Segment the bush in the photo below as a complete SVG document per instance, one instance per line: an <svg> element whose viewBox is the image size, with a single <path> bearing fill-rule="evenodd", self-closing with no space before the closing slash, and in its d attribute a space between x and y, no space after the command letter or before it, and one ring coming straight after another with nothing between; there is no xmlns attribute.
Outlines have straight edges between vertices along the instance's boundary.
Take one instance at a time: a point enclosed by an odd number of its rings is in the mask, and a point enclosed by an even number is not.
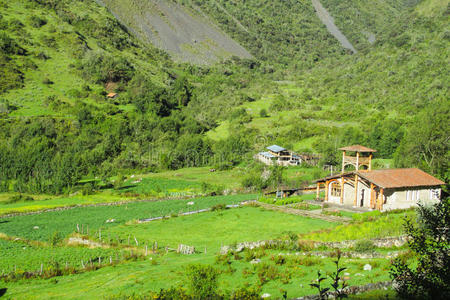
<svg viewBox="0 0 450 300"><path fill-rule="evenodd" d="M49 242L52 246L56 246L61 242L63 238L60 232L59 231L55 231L55 233L54 231L51 237L50 236Z"/></svg>
<svg viewBox="0 0 450 300"><path fill-rule="evenodd" d="M211 207L211 211L216 211L228 209L227 208L225 204L216 204L218 205L213 205L215 206Z"/></svg>
<svg viewBox="0 0 450 300"><path fill-rule="evenodd" d="M259 113L260 117L265 118L269 116L266 109L261 109Z"/></svg>
<svg viewBox="0 0 450 300"><path fill-rule="evenodd" d="M11 204L15 203L20 202L34 201L34 199L30 196L25 196L21 194L17 195L15 195L8 198L9 199L3 202L5 204Z"/></svg>
<svg viewBox="0 0 450 300"><path fill-rule="evenodd" d="M190 291L192 295L195 299L214 299L218 296L217 292L218 284L218 271L212 267L208 265L202 265L198 264L196 265L190 265L187 267L186 274Z"/></svg>
<svg viewBox="0 0 450 300"><path fill-rule="evenodd" d="M257 268L257 275L261 285L265 284L266 283L271 280L275 280L279 278L280 274L276 266L270 265L266 263L260 263Z"/></svg>
<svg viewBox="0 0 450 300"><path fill-rule="evenodd" d="M412 220L406 217L404 227L409 239L408 244L413 254L416 267L414 268L408 265L406 260L399 257L394 260L390 272L395 284L394 287L401 297L408 299L450 299L450 263L448 250L450 247L450 232L448 229L450 226L450 198L446 198L431 207L419 206L417 220Z"/></svg>
<svg viewBox="0 0 450 300"><path fill-rule="evenodd" d="M47 20L43 18L41 18L37 16L34 15L29 18L30 25L36 28L39 28L47 24Z"/></svg>
<svg viewBox="0 0 450 300"><path fill-rule="evenodd" d="M238 289L233 292L230 298L232 300L257 300L261 299L260 294L260 289L259 289L255 287L244 286L244 287Z"/></svg>
<svg viewBox="0 0 450 300"><path fill-rule="evenodd" d="M42 82L43 84L50 85L55 83L48 78L44 78Z"/></svg>
<svg viewBox="0 0 450 300"><path fill-rule="evenodd" d="M361 253L370 252L374 250L375 248L375 246L373 242L369 240L360 240L355 244L354 249L357 252Z"/></svg>

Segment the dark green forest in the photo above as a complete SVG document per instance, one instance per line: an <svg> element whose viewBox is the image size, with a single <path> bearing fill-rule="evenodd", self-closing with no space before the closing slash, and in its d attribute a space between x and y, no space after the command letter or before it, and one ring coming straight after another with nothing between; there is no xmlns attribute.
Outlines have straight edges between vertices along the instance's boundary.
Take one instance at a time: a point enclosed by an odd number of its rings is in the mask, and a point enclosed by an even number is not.
<svg viewBox="0 0 450 300"><path fill-rule="evenodd" d="M424 13L415 1L389 1L370 10L359 1L348 1L361 6L354 28L345 23L354 17L355 11L346 9L340 1L324 1L324 5L339 16L334 19L360 51L353 55L343 50L316 16L309 1L177 1L185 5L199 7L219 24L221 28L250 51L255 59L232 58L214 65L203 66L174 62L166 53L140 41L104 8L89 0L1 0L0 7L0 191L61 194L73 191L81 179L88 177L104 178L134 170L149 172L195 166L226 168L245 163L256 151L255 140L262 134L259 129L247 126L252 117L239 106L259 100L270 94L277 95L267 114L277 111L299 110L298 118L278 121L292 124L292 130L271 135L267 142L293 143L302 138L318 137L313 148L324 156L322 163L338 163L335 150L338 146L360 143L377 149L379 158L393 158L397 167L419 167L449 182L449 87L448 52L450 39L448 6ZM210 139L205 134L227 120L231 123L229 136L219 140ZM292 81L301 91L300 96L284 97L275 81ZM366 28L378 36L373 44L366 42L360 34ZM312 125L310 119L337 123L343 126ZM239 21L246 31L228 18L217 2ZM115 91L119 97L111 99L106 94ZM368 18L376 20L367 24L359 21Z"/></svg>

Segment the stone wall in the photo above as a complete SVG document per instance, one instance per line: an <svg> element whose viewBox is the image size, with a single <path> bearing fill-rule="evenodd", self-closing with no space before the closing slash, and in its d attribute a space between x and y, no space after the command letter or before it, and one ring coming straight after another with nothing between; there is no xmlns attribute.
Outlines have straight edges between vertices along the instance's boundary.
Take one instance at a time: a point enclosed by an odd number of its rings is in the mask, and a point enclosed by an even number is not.
<svg viewBox="0 0 450 300"><path fill-rule="evenodd" d="M384 238L372 239L371 240L376 247L390 248L395 246L398 247L402 246L407 243L409 237L405 236L401 236L399 237L388 237ZM315 243L315 247L325 246L331 248L350 248L354 247L356 243L361 240L346 240L348 241L332 242L317 242Z"/></svg>
<svg viewBox="0 0 450 300"><path fill-rule="evenodd" d="M391 281L384 281L386 282L370 283L365 285L359 286L352 286L345 288L345 291L349 294L358 294L366 292L373 290L382 290L382 289L386 290L393 285ZM311 296L306 296L298 298L294 298L291 300L318 300L320 299L318 295L309 295ZM336 294L333 292L328 293L329 296L333 296Z"/></svg>
<svg viewBox="0 0 450 300"><path fill-rule="evenodd" d="M296 241L286 240L262 240L264 241L249 242L245 242L236 244L236 246L225 246L221 247L220 253L225 254L231 251L241 252L246 249L253 249L262 247L273 248L279 248L288 247L298 243ZM374 246L384 248L398 247L402 246L407 243L409 237L405 236L398 237L392 237L373 239L369 240L373 242ZM311 242L312 248L318 248L324 246L328 248L353 248L359 240L346 240L348 241L332 242ZM306 244L309 241L305 241Z"/></svg>

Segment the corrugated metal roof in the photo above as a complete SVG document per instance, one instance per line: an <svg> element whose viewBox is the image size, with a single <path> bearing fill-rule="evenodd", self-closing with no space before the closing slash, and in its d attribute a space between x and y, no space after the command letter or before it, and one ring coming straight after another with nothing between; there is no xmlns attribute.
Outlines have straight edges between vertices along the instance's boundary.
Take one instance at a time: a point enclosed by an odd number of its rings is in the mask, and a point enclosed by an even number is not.
<svg viewBox="0 0 450 300"><path fill-rule="evenodd" d="M261 152L258 154L269 158L274 158L275 156L268 152Z"/></svg>
<svg viewBox="0 0 450 300"><path fill-rule="evenodd" d="M283 151L287 150L286 149L280 146L276 145L272 145L272 146L267 147L267 149L276 153Z"/></svg>
<svg viewBox="0 0 450 300"><path fill-rule="evenodd" d="M314 182L324 182L328 180L350 175L358 174L359 176L376 185L383 188L395 188L418 187L429 187L445 185L446 183L419 169L415 168L408 168L404 169L386 169L367 171L357 171L347 172L343 174L338 174L319 179Z"/></svg>
<svg viewBox="0 0 450 300"><path fill-rule="evenodd" d="M346 151L365 152L376 152L378 151L361 145L351 145L353 146L348 146L340 148L339 149L339 150Z"/></svg>
<svg viewBox="0 0 450 300"><path fill-rule="evenodd" d="M416 187L437 186L444 185L444 182L421 170L416 168L409 168L407 169L393 169L375 170L367 172L358 172L358 175L367 180L381 187L386 188Z"/></svg>

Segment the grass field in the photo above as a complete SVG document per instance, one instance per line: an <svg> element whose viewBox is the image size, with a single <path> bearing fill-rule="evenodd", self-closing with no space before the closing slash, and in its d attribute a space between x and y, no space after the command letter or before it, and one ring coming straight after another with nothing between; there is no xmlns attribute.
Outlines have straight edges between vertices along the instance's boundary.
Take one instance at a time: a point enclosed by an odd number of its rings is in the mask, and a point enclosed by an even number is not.
<svg viewBox="0 0 450 300"><path fill-rule="evenodd" d="M147 218L170 215L170 214L196 210L211 207L218 204L235 204L247 200L254 199L256 195L237 195L233 196L225 196L197 198L186 200L173 200L150 202L137 202L121 205L117 205L93 207L80 207L67 210L47 212L48 213L0 219L0 232L12 236L22 237L33 240L47 241L55 231L60 232L64 237L75 231L77 224L81 225L88 226L91 231L96 230L102 227L107 228L141 218ZM105 223L111 219L115 219L115 223ZM33 230L34 226L38 226L39 230ZM192 205L186 205L191 201L195 203Z"/></svg>
<svg viewBox="0 0 450 300"><path fill-rule="evenodd" d="M210 172L210 168L204 167L202 168L187 168L174 171L168 171L157 173L150 173L137 175L133 174L128 175L128 178L123 182L121 187L116 189L112 188L103 189L90 195L82 195L81 191L73 195L60 196L44 195L33 195L13 193L0 193L0 216L15 213L23 213L39 211L55 208L88 205L94 205L104 203L125 202L130 201L155 199L180 198L205 195L215 190L222 191L241 191L241 181L246 172L245 168L237 167L231 170ZM298 171L289 171L290 177L298 175ZM88 178L81 181L84 184L94 179ZM11 201L19 196L24 199ZM218 184L218 182L224 182L224 184Z"/></svg>
<svg viewBox="0 0 450 300"><path fill-rule="evenodd" d="M404 234L404 230L403 225L404 221L404 217L415 217L415 211L411 210L399 212L381 214L377 211L360 214L354 214L351 216L355 219L354 223L336 226L334 229L303 235L301 238L308 240L329 242L330 241L355 240L364 239L380 238L384 237L397 236Z"/></svg>
<svg viewBox="0 0 450 300"><path fill-rule="evenodd" d="M191 245L203 252L205 247L214 253L218 252L221 245L229 245L240 242L249 241L254 241L277 238L284 232L289 231L303 233L335 226L335 224L316 219L302 218L292 215L288 215L251 207L216 211L195 216L184 216L161 221L155 221L144 224L127 224L111 227L104 231L104 235L118 236L125 241L128 235L134 236L145 244L151 244L156 241L160 245L175 248L180 244Z"/></svg>
<svg viewBox="0 0 450 300"><path fill-rule="evenodd" d="M281 298L281 289L286 290L291 297L316 293L308 286L315 278L317 269L330 273L333 269L333 259L299 255L289 250L263 250L245 251L235 256L231 255L226 258L216 255L222 245L231 245L237 242L271 239L286 235L288 231L299 234L307 234L313 231L333 231L339 224L299 216L287 215L280 212L267 211L257 207L247 207L215 211L189 216L177 217L140 224L125 221L145 208L137 204L136 208L129 205L115 208L124 216L117 222L101 225L103 237L113 236L125 241L129 235L138 240L140 249L154 241L158 242L159 252L151 255L144 260L132 261L102 268L94 271L48 279L35 279L7 282L8 296L12 298L55 299L63 298L74 299L78 298L89 299L130 296L134 294L145 295L152 291L185 284L184 270L187 265L194 263L208 264L220 271L219 282L220 291L229 292L245 284L260 285L262 292L271 294L273 299ZM49 261L49 256L59 261L69 257L71 261L99 256L106 257L121 248L114 246L109 249L92 249L61 246L54 249L49 247L35 248L16 241L0 241L0 246L9 253L4 257L9 261L0 266L11 268L12 263L32 267L40 266L37 261ZM389 261L385 259L357 259L345 258L342 262L347 268L349 282L353 285L388 280ZM26 233L27 224L33 224L34 216L24 216L11 219L11 223L0 223L2 230L7 225L10 233L13 228L23 223L21 234L36 239L43 236L31 236ZM64 226L62 219L74 219L68 210L62 215L47 213L42 216L52 220L52 226L58 228L71 227L69 221ZM198 252L192 255L182 255L164 251L165 246L176 248L179 243L195 246ZM234 203L243 199L226 197L215 197L216 201L206 198L204 205L222 202ZM91 208L78 208L85 211L86 216L92 215L101 220L100 212ZM160 203L142 203L141 205L153 206L153 211L158 211ZM369 262L373 267L372 271L364 271L363 266ZM262 261L256 265L249 262L256 256ZM21 254L28 252L28 262ZM277 258L280 254L283 258L282 262ZM102 210L110 207L101 207Z"/></svg>

